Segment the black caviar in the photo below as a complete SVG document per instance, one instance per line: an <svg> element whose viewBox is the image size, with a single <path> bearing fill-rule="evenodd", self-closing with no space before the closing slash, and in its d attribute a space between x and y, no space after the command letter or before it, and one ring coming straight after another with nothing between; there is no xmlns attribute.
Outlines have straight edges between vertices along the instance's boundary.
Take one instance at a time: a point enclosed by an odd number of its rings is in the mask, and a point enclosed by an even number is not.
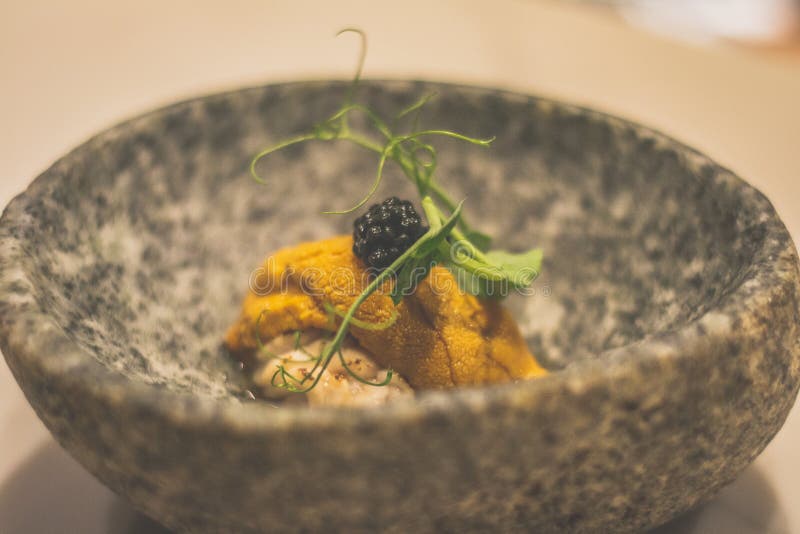
<svg viewBox="0 0 800 534"><path fill-rule="evenodd" d="M420 217L411 202L394 197L390 197L379 204L375 204L363 215L355 220L353 236L354 241L353 250L354 254L370 267L380 270L384 269L390 265L420 237L429 229L423 224Z"/></svg>

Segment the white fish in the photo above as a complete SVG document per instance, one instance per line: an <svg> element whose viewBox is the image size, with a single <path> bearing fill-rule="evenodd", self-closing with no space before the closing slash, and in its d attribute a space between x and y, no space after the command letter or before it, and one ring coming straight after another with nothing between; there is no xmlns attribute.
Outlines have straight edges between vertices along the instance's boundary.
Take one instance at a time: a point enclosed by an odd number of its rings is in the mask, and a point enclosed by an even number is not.
<svg viewBox="0 0 800 534"><path fill-rule="evenodd" d="M293 377L301 379L311 372L316 362L314 358L320 354L324 341L321 332L315 331L296 335L287 334L270 340L257 354L260 364L253 376L253 382L258 386L265 397L275 399L286 399L294 402L303 399L311 406L378 406L397 399L413 397L413 390L402 377L394 372L390 382L384 386L376 386L363 383L349 373L336 353L315 387L305 394L294 393L272 385L274 376L276 385L282 382L281 377L276 375L280 365ZM386 380L388 370L382 368L360 347L351 340L342 345L342 352L347 368L364 381L377 384Z"/></svg>

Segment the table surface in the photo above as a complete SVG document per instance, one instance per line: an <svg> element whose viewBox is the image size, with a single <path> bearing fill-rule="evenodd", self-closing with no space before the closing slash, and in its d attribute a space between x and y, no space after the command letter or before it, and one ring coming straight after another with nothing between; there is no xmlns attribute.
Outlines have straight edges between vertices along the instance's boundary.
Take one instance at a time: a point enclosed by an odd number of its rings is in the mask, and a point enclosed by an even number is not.
<svg viewBox="0 0 800 534"><path fill-rule="evenodd" d="M800 64L727 47L695 48L641 33L604 12L569 2L507 0L495 2L406 0L401 11L376 2L349 0L342 2L233 0L223 3L145 0L133 3L74 0L70 2L0 2L0 205L4 205L57 157L92 134L124 118L177 99L233 87L300 78L350 77L356 57L354 37L332 38L338 28L356 25L369 33L370 45L365 74L372 77L410 77L474 83L538 93L598 108L651 125L697 147L746 178L770 198L794 236L800 235L800 211L793 209L800 198ZM164 532L98 483L58 447L31 410L4 363L0 369L0 533L77 532ZM755 462L715 500L661 528L659 532L800 533L800 412L796 408L778 435Z"/></svg>

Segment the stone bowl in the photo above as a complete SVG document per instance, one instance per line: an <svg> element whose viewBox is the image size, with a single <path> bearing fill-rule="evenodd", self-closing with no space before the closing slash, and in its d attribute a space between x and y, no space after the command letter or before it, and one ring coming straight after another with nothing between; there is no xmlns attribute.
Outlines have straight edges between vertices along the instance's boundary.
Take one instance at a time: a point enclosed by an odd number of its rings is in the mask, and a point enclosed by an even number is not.
<svg viewBox="0 0 800 534"><path fill-rule="evenodd" d="M529 296L509 299L532 350L553 373L542 379L508 385L422 393L416 399L373 409L307 409L251 400L240 371L219 348L223 332L236 316L252 270L266 254L280 246L348 231L351 217L322 215L322 210L347 207L365 191L373 176L376 158L347 144L309 143L278 153L264 164L270 185L258 186L246 173L251 156L265 145L308 128L340 106L348 83L327 81L269 85L190 100L133 119L96 136L59 160L7 207L0 223L0 347L30 403L61 445L98 478L146 514L174 530L198 532L365 531L412 532L571 532L634 531L658 525L712 496L741 472L777 433L796 397L800 375L798 259L791 239L767 198L730 172L693 150L649 129L596 112L544 99L488 89L422 82L364 82L359 97L386 115L428 92L439 93L424 110L424 125L498 139L490 150L450 141L439 143L441 181L467 204L466 213L507 248L544 247L544 273ZM378 195L412 196L408 184L391 169Z"/></svg>

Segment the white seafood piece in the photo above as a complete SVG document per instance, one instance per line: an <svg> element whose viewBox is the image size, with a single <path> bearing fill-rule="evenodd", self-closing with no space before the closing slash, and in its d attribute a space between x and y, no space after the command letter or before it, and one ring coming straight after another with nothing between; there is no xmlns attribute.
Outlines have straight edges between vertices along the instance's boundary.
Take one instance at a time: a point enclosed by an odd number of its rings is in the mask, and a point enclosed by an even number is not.
<svg viewBox="0 0 800 534"><path fill-rule="evenodd" d="M413 396L413 391L406 381L396 373L386 386L375 386L363 383L346 371L337 353L333 358L316 386L307 393L297 394L272 385L273 377L281 364L287 372L298 379L307 376L315 365L314 357L320 354L324 340L320 332L303 333L298 339L295 335L282 335L268 342L258 353L258 360L262 363L254 373L253 380L266 398L294 400L298 397L304 398L310 406L362 406L381 405L394 400ZM387 371L374 362L366 352L353 342L345 342L341 350L347 367L362 380L373 383L382 383L387 375ZM280 383L281 377L275 377L275 383Z"/></svg>

